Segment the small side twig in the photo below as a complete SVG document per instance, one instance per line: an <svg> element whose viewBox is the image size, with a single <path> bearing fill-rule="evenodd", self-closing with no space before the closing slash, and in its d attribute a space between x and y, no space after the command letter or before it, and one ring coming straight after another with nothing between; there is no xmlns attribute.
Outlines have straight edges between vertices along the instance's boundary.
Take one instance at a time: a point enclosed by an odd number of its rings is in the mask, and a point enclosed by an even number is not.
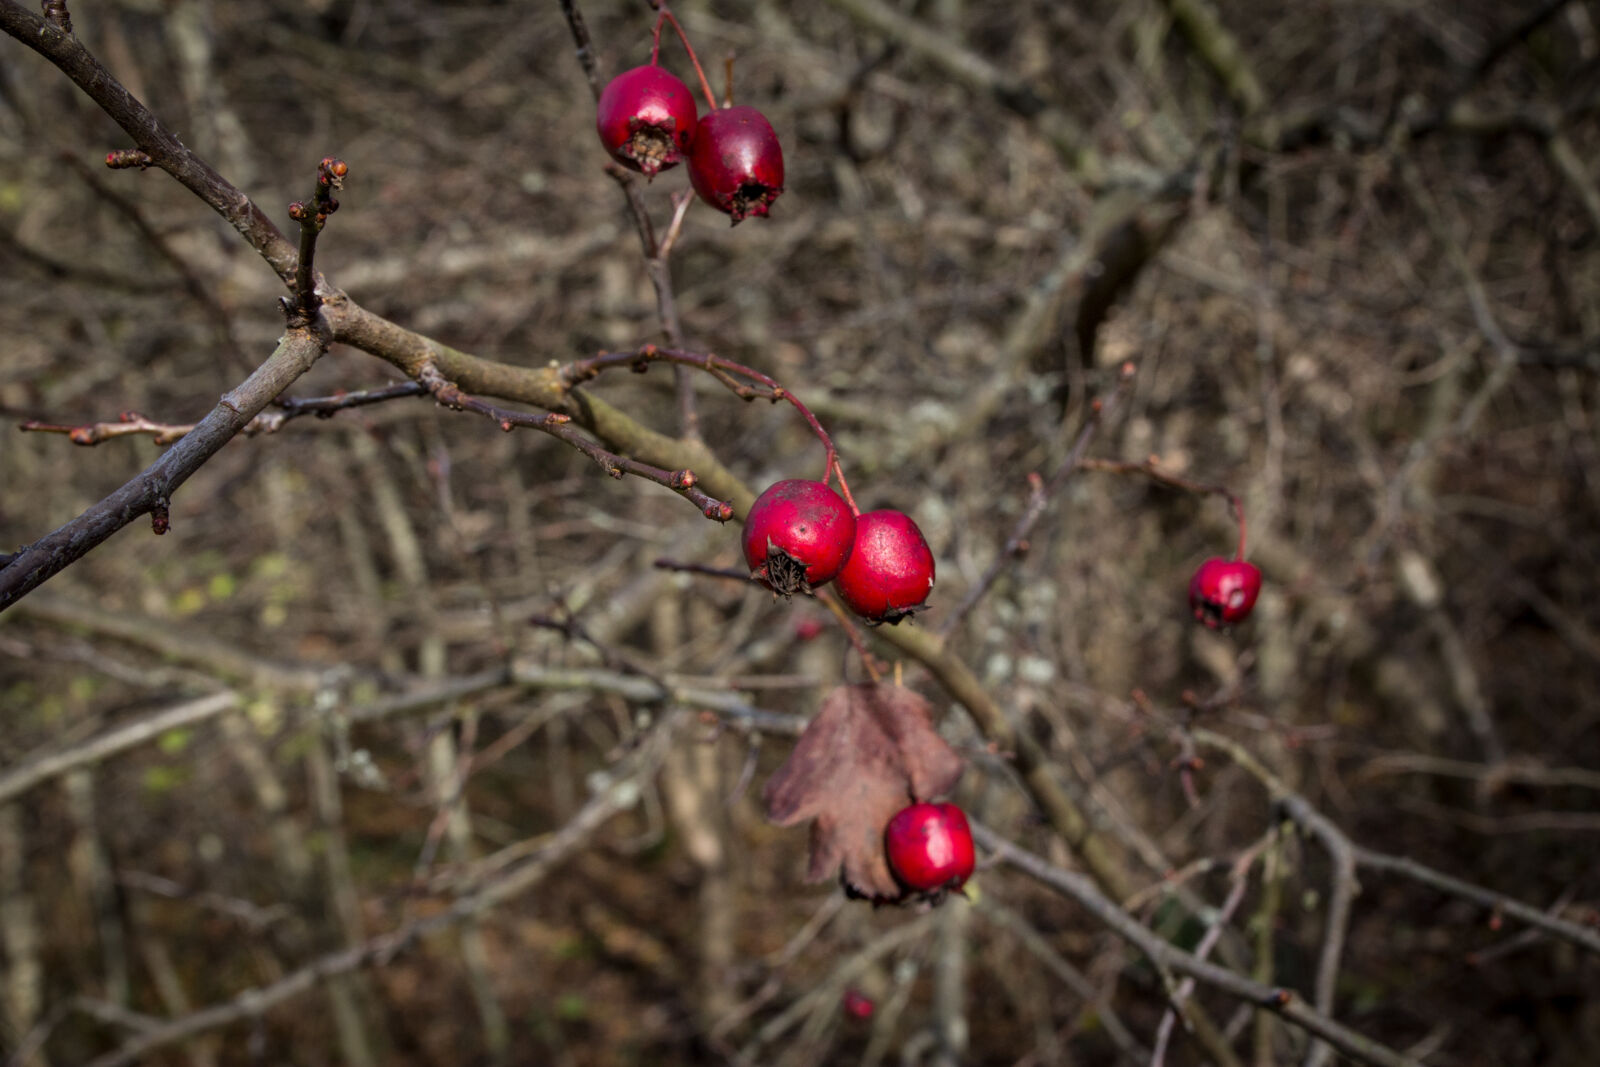
<svg viewBox="0 0 1600 1067"><path fill-rule="evenodd" d="M1198 482L1160 469L1158 457L1152 456L1139 463L1092 459L1085 460L1081 465L1083 469L1116 474L1144 476L1159 484L1193 494L1221 496L1227 500L1235 518L1239 533L1235 558L1244 560L1246 547L1246 520L1241 498L1230 488L1224 485Z"/></svg>
<svg viewBox="0 0 1600 1067"><path fill-rule="evenodd" d="M940 639L947 638L993 586L1004 568L1027 552L1031 532L1043 516L1051 500L1060 493L1076 471L1089 465L1084 455L1100 427L1115 409L1133 378L1135 371L1134 363L1127 362L1120 368L1118 381L1108 397L1094 399L1088 417L1069 451L1047 481L1034 474L1030 476L1031 489L1028 504L1010 533L1000 553L955 609L944 621L939 630Z"/></svg>
<svg viewBox="0 0 1600 1067"><path fill-rule="evenodd" d="M308 415L323 419L330 418L339 411L401 398L425 395L428 389L418 383L410 381L377 388L304 399L287 398L275 401L279 411L259 413L240 429L239 435L248 437L278 432L288 422ZM22 432L64 433L75 445L92 446L125 436L149 435L157 445L166 445L180 440L194 429L196 424L177 424L154 421L134 411L120 413L117 421L72 425L29 420L18 425Z"/></svg>
<svg viewBox="0 0 1600 1067"><path fill-rule="evenodd" d="M1434 889L1475 903L1503 916L1515 919L1589 951L1600 953L1600 930L1551 915L1541 909L1432 869L1408 857L1383 854L1345 839L1356 867L1398 874ZM1320 827L1322 835L1342 833L1303 797L1294 792L1237 741L1208 729L1196 728L1190 731L1197 745L1223 753L1262 785L1284 816L1311 830Z"/></svg>
<svg viewBox="0 0 1600 1067"><path fill-rule="evenodd" d="M294 293L291 305L291 325L304 325L313 320L320 306L320 298L317 293L314 257L317 239L331 214L339 208L339 201L333 197L333 191L343 188L343 180L348 172L348 165L342 160L326 157L319 162L316 188L310 201L295 201L289 205L289 216L299 224L299 251L293 284Z"/></svg>
<svg viewBox="0 0 1600 1067"><path fill-rule="evenodd" d="M222 397L221 401L185 438L119 489L50 534L15 553L0 572L0 612L140 516L150 514L156 529L162 530L171 494L230 440L274 398L310 368L326 349L325 338L309 330L291 330L274 352L248 379Z"/></svg>
<svg viewBox="0 0 1600 1067"><path fill-rule="evenodd" d="M1098 891L1088 876L1056 866L1004 838L987 827L974 823L972 829L976 842L999 859L1078 903L1088 914L1155 963L1280 1016L1312 1034L1328 1040L1353 1061L1387 1067L1418 1067L1417 1061L1375 1041L1329 1017L1286 988L1267 986L1190 954L1157 935Z"/></svg>

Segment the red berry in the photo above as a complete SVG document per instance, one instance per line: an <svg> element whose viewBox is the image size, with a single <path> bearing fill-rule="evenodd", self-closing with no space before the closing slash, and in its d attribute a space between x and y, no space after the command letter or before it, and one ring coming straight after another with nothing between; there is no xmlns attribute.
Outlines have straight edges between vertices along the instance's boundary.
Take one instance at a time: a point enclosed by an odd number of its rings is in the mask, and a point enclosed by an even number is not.
<svg viewBox="0 0 1600 1067"><path fill-rule="evenodd" d="M921 892L960 889L973 872L975 865L975 852L970 826L962 810L954 804L915 803L901 810L889 822L885 835L888 861L893 874L908 889Z"/></svg>
<svg viewBox="0 0 1600 1067"><path fill-rule="evenodd" d="M1261 589L1260 569L1245 561L1213 558L1205 561L1194 574L1189 587L1189 603L1196 618L1212 630L1242 622L1250 613Z"/></svg>
<svg viewBox="0 0 1600 1067"><path fill-rule="evenodd" d="M781 146L771 125L761 112L746 105L713 110L701 119L690 154L690 176L693 187L703 201L732 217L734 225L749 216L766 216L771 205L784 189L784 167Z"/></svg>
<svg viewBox="0 0 1600 1067"><path fill-rule="evenodd" d="M820 619L812 618L802 618L795 623L794 630L795 637L801 642L809 642L822 635L825 629L824 623Z"/></svg>
<svg viewBox="0 0 1600 1067"><path fill-rule="evenodd" d="M751 507L743 532L743 550L753 576L784 596L806 592L833 579L846 564L855 537L857 520L841 497L823 482L795 479L776 482L762 493Z"/></svg>
<svg viewBox="0 0 1600 1067"><path fill-rule="evenodd" d="M683 81L656 65L633 68L616 76L603 88L598 101L596 126L603 145L618 162L649 177L678 164L689 150L697 129L697 109L693 95Z"/></svg>
<svg viewBox="0 0 1600 1067"><path fill-rule="evenodd" d="M864 1020L868 1019L874 1014L875 1004L872 999L854 988L846 989L843 998L843 1006L846 1013L857 1019Z"/></svg>
<svg viewBox="0 0 1600 1067"><path fill-rule="evenodd" d="M861 514L857 519L854 545L849 559L838 576L836 587L840 596L852 611L869 621L895 623L922 607L934 584L935 570L933 554L915 522L899 511L883 510Z"/></svg>

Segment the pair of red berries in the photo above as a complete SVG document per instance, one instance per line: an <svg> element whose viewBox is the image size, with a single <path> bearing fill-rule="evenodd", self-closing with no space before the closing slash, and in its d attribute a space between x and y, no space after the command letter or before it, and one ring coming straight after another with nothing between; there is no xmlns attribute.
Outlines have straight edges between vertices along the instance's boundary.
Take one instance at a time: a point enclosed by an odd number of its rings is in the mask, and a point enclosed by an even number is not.
<svg viewBox="0 0 1600 1067"><path fill-rule="evenodd" d="M749 216L765 216L784 187L784 167L781 146L769 121L757 109L746 106L723 107L700 117L692 91L683 81L653 63L621 73L606 85L598 100L597 129L603 145L616 161L651 178L688 158L691 183L702 201L731 216L735 224Z"/></svg>
<svg viewBox="0 0 1600 1067"><path fill-rule="evenodd" d="M1251 612L1260 592L1262 580L1259 568L1241 559L1211 558L1202 563L1192 578L1189 589L1189 602L1195 617L1209 628L1216 629L1242 622Z"/></svg>
<svg viewBox="0 0 1600 1067"><path fill-rule="evenodd" d="M956 805L919 802L902 809L888 823L885 833L887 859L894 876L907 890L931 894L960 890L975 869L975 849L969 823L963 811Z"/></svg>
<svg viewBox="0 0 1600 1067"><path fill-rule="evenodd" d="M899 511L883 510L856 515L837 493L823 482L792 479L774 483L752 504L743 533L743 550L754 577L784 596L807 592L832 580L847 608L868 621L894 623L923 607L934 583L935 571L933 555L915 522Z"/></svg>

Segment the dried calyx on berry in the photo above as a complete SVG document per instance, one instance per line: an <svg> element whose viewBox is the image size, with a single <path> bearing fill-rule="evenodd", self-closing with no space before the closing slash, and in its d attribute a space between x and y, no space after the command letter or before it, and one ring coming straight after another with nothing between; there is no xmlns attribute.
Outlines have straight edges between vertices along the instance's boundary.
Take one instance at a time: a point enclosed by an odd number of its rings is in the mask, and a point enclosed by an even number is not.
<svg viewBox="0 0 1600 1067"><path fill-rule="evenodd" d="M1236 559L1211 558L1202 563L1193 576L1189 588L1189 603L1195 618L1212 630L1236 624L1248 617L1259 595L1262 581L1259 569L1244 560Z"/></svg>
<svg viewBox="0 0 1600 1067"><path fill-rule="evenodd" d="M862 513L857 519L854 543L850 556L836 581L836 588L842 600L854 613L872 623L896 623L925 607L925 602L934 585L935 573L934 557L920 530L909 516L893 509Z"/></svg>
<svg viewBox="0 0 1600 1067"><path fill-rule="evenodd" d="M746 106L733 106L712 111L701 118L690 153L689 174L695 191L705 203L731 216L734 225L750 216L765 216L784 187L784 164L781 146L772 125L758 109Z"/></svg>
<svg viewBox="0 0 1600 1067"><path fill-rule="evenodd" d="M792 478L772 484L752 505L744 527L742 547L753 577L783 596L809 592L836 577L849 557L856 533L856 518L844 500L825 483Z"/></svg>
<svg viewBox="0 0 1600 1067"><path fill-rule="evenodd" d="M649 177L679 164L690 150L698 127L698 113L693 94L684 82L655 64L634 68L616 76L603 89L598 100L596 123L601 142L616 161Z"/></svg>

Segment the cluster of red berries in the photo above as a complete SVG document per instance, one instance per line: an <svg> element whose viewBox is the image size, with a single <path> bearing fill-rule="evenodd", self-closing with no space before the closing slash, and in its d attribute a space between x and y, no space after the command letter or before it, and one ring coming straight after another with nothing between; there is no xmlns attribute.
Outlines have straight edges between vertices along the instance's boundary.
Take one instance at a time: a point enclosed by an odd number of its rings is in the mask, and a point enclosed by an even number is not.
<svg viewBox="0 0 1600 1067"><path fill-rule="evenodd" d="M752 505L744 527L743 551L754 578L784 596L809 592L831 580L847 608L872 623L896 623L923 607L935 581L934 557L916 522L901 512L887 509L857 515L841 496L824 482L789 478L771 485Z"/></svg>
<svg viewBox="0 0 1600 1067"><path fill-rule="evenodd" d="M749 216L765 216L785 185L782 148L770 123L759 110L746 106L716 107L714 99L707 97L712 109L701 117L689 86L654 62L619 74L606 85L598 100L597 128L601 142L616 161L651 178L688 158L691 184L703 202L731 216L735 224Z"/></svg>

